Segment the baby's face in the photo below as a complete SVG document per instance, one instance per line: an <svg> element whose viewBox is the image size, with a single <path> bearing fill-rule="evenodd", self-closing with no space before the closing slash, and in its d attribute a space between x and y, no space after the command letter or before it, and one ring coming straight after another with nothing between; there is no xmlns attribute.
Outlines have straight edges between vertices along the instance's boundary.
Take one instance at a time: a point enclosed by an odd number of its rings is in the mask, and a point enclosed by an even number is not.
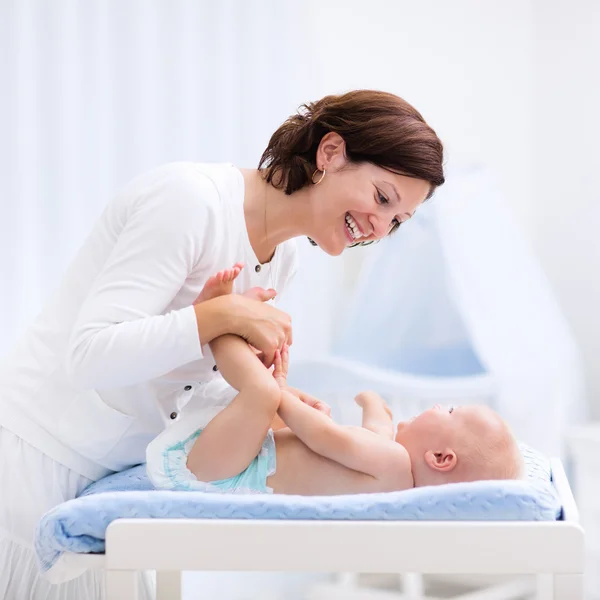
<svg viewBox="0 0 600 600"><path fill-rule="evenodd" d="M406 447L409 452L424 449L431 449L431 445L440 442L447 444L451 444L455 441L464 441L465 436L483 436L487 427L495 417L495 413L485 406L463 406L441 405L437 404L409 421L399 423L396 435L396 441Z"/></svg>

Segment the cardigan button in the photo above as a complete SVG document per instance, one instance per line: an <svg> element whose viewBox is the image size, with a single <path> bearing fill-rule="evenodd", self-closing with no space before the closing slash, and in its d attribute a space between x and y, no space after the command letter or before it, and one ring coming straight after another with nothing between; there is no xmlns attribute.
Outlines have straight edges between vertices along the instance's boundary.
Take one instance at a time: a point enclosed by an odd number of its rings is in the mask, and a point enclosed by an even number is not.
<svg viewBox="0 0 600 600"><path fill-rule="evenodd" d="M184 389L186 391L190 391L192 388L192 386L190 385L186 385Z"/></svg>
<svg viewBox="0 0 600 600"><path fill-rule="evenodd" d="M212 369L215 373L216 371L217 373L218 369L217 365L214 365Z"/></svg>
<svg viewBox="0 0 600 600"><path fill-rule="evenodd" d="M259 273L261 270L261 265L259 264L255 266L255 272Z"/></svg>
<svg viewBox="0 0 600 600"><path fill-rule="evenodd" d="M170 414L170 418L173 420L177 418L177 412L173 412Z"/></svg>

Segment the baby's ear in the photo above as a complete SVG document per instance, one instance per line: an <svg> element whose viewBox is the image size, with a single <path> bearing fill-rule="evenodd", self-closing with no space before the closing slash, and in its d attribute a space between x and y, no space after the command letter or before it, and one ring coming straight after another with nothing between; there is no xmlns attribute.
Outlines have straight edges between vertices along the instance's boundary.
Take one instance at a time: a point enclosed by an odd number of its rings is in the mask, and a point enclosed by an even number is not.
<svg viewBox="0 0 600 600"><path fill-rule="evenodd" d="M451 471L456 467L457 459L455 452L449 448L445 448L444 450L438 451L428 450L425 454L425 461L428 466L435 471L442 473L447 473Z"/></svg>

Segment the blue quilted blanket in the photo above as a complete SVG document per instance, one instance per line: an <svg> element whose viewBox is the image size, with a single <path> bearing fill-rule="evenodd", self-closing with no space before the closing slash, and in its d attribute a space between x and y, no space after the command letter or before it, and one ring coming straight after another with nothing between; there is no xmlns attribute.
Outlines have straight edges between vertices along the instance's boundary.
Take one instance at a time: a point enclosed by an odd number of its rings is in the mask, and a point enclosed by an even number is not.
<svg viewBox="0 0 600 600"><path fill-rule="evenodd" d="M307 520L494 520L499 521L555 520L560 518L561 506L552 484L549 460L526 446L522 446L527 468L527 479L522 481L485 481L416 488L400 492L320 497L273 495L238 495L164 491L154 490L147 477L144 464L107 477L89 486L79 497L55 507L42 518L36 531L35 546L41 569L46 571L54 567L64 553L100 553L104 551L105 530L112 521L121 518L284 519Z"/></svg>

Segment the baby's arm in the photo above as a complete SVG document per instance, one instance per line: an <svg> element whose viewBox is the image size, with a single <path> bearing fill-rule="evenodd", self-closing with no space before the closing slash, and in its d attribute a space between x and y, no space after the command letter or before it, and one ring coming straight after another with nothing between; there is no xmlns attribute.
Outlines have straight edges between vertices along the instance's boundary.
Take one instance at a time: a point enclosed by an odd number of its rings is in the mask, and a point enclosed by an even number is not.
<svg viewBox="0 0 600 600"><path fill-rule="evenodd" d="M243 471L258 454L279 406L281 391L268 370L243 339L232 335L226 335L213 340L210 345L218 367L225 380L239 392L232 402L209 422L197 439L188 456L187 465L191 472L201 481L209 482L234 476Z"/></svg>
<svg viewBox="0 0 600 600"><path fill-rule="evenodd" d="M355 402L363 409L362 423L362 427L393 441L394 438L394 430L391 411L383 399L376 392L369 391L359 393L355 398Z"/></svg>
<svg viewBox="0 0 600 600"><path fill-rule="evenodd" d="M412 486L412 482L409 456L403 446L382 436L361 428L341 426L322 413L305 404L287 390L282 390L279 414L288 426L306 446L316 453L356 471L370 475L379 480L388 482L394 490Z"/></svg>

